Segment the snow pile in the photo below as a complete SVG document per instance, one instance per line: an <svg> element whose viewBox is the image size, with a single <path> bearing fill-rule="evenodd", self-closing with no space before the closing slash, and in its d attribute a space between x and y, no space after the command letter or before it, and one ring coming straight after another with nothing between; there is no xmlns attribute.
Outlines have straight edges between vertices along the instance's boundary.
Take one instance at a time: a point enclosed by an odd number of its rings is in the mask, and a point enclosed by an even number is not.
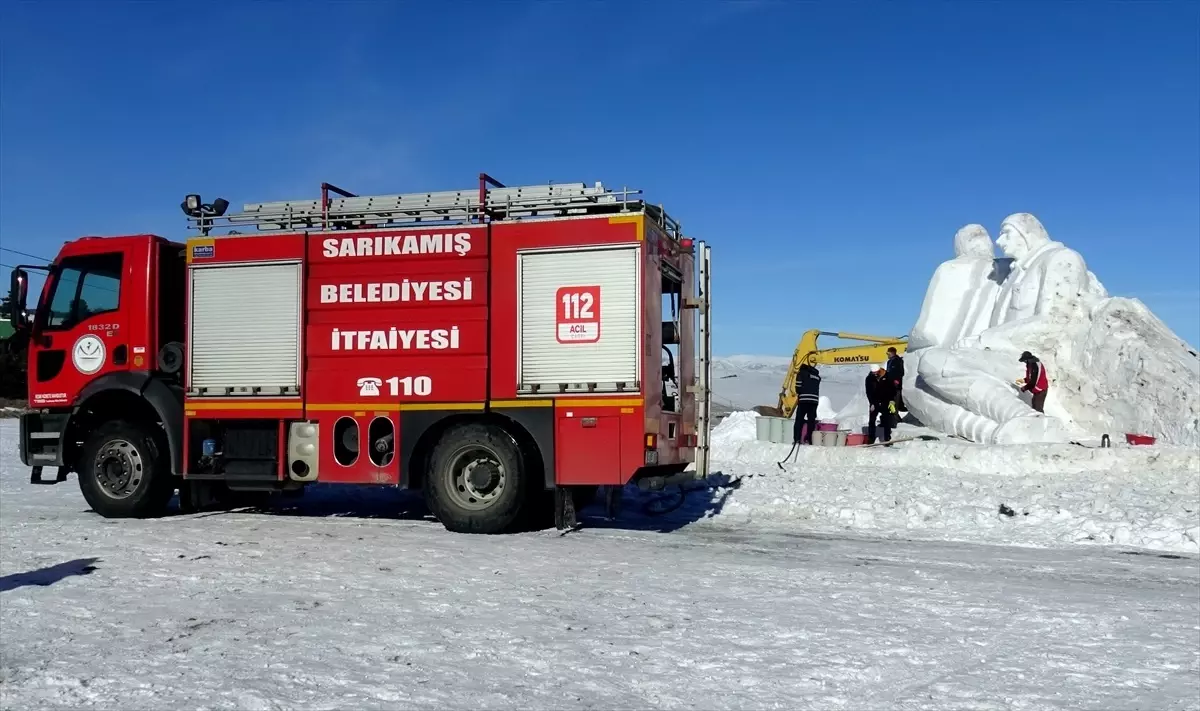
<svg viewBox="0 0 1200 711"><path fill-rule="evenodd" d="M1038 546L1075 543L1108 544L1195 553L1200 551L1200 451L1182 446L1087 448L1070 445L983 446L960 441L899 443L889 448L846 448L800 447L784 472L774 465L787 455L790 447L755 441L754 412L733 413L712 431L713 469L740 481L711 521L722 525L821 530L853 530L891 537L910 536Z"/></svg>
<svg viewBox="0 0 1200 711"><path fill-rule="evenodd" d="M756 421L759 416L754 411L742 411L733 413L725 418L716 426L712 430L710 440L710 451L713 458L729 459L728 454L738 452L740 447L745 444L756 440Z"/></svg>
<svg viewBox="0 0 1200 711"><path fill-rule="evenodd" d="M1153 434L1166 443L1200 445L1200 361L1195 350L1179 338L1139 300L1110 297L1092 313L1091 328L1076 335L1072 350L1083 371L1065 368L1060 388L1072 394L1071 414L1074 420L1092 431Z"/></svg>
<svg viewBox="0 0 1200 711"><path fill-rule="evenodd" d="M993 246L983 226L967 225L955 238L956 257L940 265L932 277L906 356L904 399L913 415L932 429L984 443L1066 442L1108 434L1118 440L1126 433L1149 434L1166 443L1200 446L1200 357L1138 300L1111 297L1077 252L1052 239L1034 216L1021 212L1004 220L997 243L1008 257L996 260ZM1043 416L1031 408L1028 393L1019 393L1014 381L1025 376L1018 355L1029 350L1045 364L1051 382Z"/></svg>
<svg viewBox="0 0 1200 711"><path fill-rule="evenodd" d="M820 395L818 399L818 405L816 415L819 420L830 420L836 417L837 413L833 407L830 398L825 395Z"/></svg>

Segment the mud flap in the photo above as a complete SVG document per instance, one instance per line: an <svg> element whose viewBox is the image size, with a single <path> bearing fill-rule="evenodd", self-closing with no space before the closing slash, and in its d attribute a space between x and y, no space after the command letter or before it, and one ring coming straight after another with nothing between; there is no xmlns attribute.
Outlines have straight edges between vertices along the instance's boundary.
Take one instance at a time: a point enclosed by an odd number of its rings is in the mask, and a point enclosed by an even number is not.
<svg viewBox="0 0 1200 711"><path fill-rule="evenodd" d="M605 516L610 521L615 520L619 515L622 506L624 486L609 486L605 488Z"/></svg>
<svg viewBox="0 0 1200 711"><path fill-rule="evenodd" d="M56 468L56 476L54 480L42 480L43 465L36 465L31 468L30 483L38 485L52 485L66 481L69 470L66 466Z"/></svg>
<svg viewBox="0 0 1200 711"><path fill-rule="evenodd" d="M554 515L556 530L574 529L578 525L574 501L574 497L571 488L566 486L557 486L554 492Z"/></svg>

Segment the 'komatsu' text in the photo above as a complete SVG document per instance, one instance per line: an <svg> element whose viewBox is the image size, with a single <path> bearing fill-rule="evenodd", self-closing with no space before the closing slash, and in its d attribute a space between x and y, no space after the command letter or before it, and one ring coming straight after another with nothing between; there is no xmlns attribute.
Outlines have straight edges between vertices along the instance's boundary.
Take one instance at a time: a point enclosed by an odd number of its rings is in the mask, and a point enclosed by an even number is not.
<svg viewBox="0 0 1200 711"><path fill-rule="evenodd" d="M351 237L343 238L331 238L323 240L323 255L328 258L347 257L396 256L419 254L456 254L460 256L468 254L471 250L471 233L445 233Z"/></svg>
<svg viewBox="0 0 1200 711"><path fill-rule="evenodd" d="M419 301L470 301L473 294L472 278L468 277L462 280L440 281L416 281L406 279L400 282L340 284L321 284L320 303L377 303Z"/></svg>
<svg viewBox="0 0 1200 711"><path fill-rule="evenodd" d="M344 350L361 350L434 349L439 350L459 348L460 334L458 325L447 329L398 329L394 327L386 330L345 330L334 328L331 334L331 349L335 351Z"/></svg>

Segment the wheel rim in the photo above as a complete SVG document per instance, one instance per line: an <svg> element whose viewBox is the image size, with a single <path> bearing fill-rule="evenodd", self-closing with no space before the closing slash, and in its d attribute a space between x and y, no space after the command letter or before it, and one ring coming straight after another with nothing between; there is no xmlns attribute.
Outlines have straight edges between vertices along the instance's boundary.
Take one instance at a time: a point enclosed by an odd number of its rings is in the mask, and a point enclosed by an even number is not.
<svg viewBox="0 0 1200 711"><path fill-rule="evenodd" d="M457 506L470 510L482 510L494 505L502 494L507 484L507 472L504 466L490 450L480 447L473 447L458 451L452 458L448 470L450 494Z"/></svg>
<svg viewBox="0 0 1200 711"><path fill-rule="evenodd" d="M105 442L95 457L93 471L102 491L108 496L115 499L125 499L132 495L141 483L145 473L143 458L138 450L129 441L118 439Z"/></svg>

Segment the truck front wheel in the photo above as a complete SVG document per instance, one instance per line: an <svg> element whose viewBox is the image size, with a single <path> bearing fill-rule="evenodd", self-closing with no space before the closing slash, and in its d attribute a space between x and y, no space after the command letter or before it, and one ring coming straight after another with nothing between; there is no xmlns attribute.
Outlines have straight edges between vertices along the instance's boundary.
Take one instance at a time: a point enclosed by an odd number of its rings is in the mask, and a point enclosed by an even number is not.
<svg viewBox="0 0 1200 711"><path fill-rule="evenodd" d="M508 433L494 425L468 424L452 428L442 436L432 453L425 489L428 506L444 527L453 532L472 533L502 533L512 530L519 522L523 509L532 498L520 448Z"/></svg>
<svg viewBox="0 0 1200 711"><path fill-rule="evenodd" d="M106 518L151 517L163 514L175 490L175 481L170 471L166 438L156 426L132 422L113 421L104 424L87 437L82 448L78 472L81 492L92 509Z"/></svg>

